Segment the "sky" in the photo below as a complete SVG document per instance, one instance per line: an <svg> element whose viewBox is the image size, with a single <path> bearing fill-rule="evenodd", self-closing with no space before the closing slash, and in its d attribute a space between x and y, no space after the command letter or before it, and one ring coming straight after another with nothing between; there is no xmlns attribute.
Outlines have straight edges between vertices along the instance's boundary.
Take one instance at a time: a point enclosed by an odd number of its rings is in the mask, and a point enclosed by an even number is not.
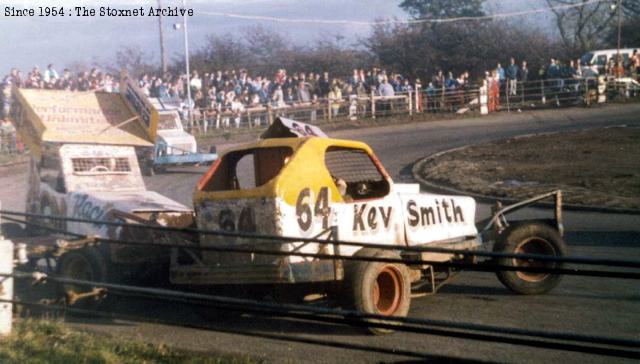
<svg viewBox="0 0 640 364"><path fill-rule="evenodd" d="M75 62L91 65L96 62L106 63L114 58L117 51L126 45L142 49L154 63L159 63L158 17L79 17L68 14L75 6L128 8L142 6L147 13L150 6L157 6L157 0L0 0L0 75L6 75L13 66L27 72L36 64L43 68L49 63L53 63L59 71ZM352 44L360 37L366 36L371 28L367 25L353 24L344 25L328 24L296 24L229 18L205 13L216 12L290 18L336 19L358 21L372 21L383 18L407 19L407 15L398 7L401 0L191 0L187 0L187 8L194 8L195 15L188 19L190 49L195 49L211 34L237 33L249 26L259 24L283 33L294 43L303 44L325 36L339 34L345 36L344 44ZM172 25L182 20L178 17L164 17L165 40L170 58L182 56L184 48L182 30L174 30ZM491 12L505 12L544 7L543 0L490 0L486 9ZM66 16L48 17L31 16L21 17L5 15L6 8L14 7L18 9L31 8L37 12L39 6L64 7ZM161 0L164 7L181 6L182 0Z"/></svg>

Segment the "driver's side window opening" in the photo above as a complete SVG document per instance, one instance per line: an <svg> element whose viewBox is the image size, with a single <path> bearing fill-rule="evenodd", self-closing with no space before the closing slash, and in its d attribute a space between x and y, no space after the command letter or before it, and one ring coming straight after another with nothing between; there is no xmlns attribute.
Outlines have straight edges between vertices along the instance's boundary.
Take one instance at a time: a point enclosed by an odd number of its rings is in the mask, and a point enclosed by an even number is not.
<svg viewBox="0 0 640 364"><path fill-rule="evenodd" d="M359 149L339 147L329 147L325 154L325 164L343 198L346 202L376 198L380 198L386 196L390 190L390 185L366 151Z"/></svg>
<svg viewBox="0 0 640 364"><path fill-rule="evenodd" d="M293 153L291 148L287 147L274 147L270 148L261 148L232 152L224 156L213 175L202 190L205 191L223 191L232 190L249 189L261 186L267 183L278 175Z"/></svg>

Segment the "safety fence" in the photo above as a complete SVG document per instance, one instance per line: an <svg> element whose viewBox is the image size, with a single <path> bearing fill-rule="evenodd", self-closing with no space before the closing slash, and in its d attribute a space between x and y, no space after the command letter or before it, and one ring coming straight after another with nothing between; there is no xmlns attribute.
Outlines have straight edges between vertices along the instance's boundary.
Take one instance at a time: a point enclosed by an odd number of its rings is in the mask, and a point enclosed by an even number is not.
<svg viewBox="0 0 640 364"><path fill-rule="evenodd" d="M623 100L640 101L640 83L630 78L619 79L611 78L573 78L569 79L548 79L529 81L519 81L489 82L482 85L468 85L464 87L444 87L437 88L414 85L411 91L397 93L393 96L380 96L375 93L365 94L360 93L338 98L327 98L304 102L272 102L258 105L223 108L196 109L193 114L191 123L185 120L185 124L195 134L213 134L230 129L247 128L259 128L268 126L279 116L294 119L316 125L394 116L410 116L421 114L425 117L441 117L445 114L484 114L492 112L575 106L587 106Z"/></svg>
<svg viewBox="0 0 640 364"><path fill-rule="evenodd" d="M523 329L409 317L392 317L326 306L277 303L263 300L230 297L154 287L144 287L117 282L93 281L62 276L50 263L69 249L77 250L90 249L101 244L109 246L133 246L231 253L246 253L275 256L295 256L334 261L360 261L404 264L408 266L430 266L445 267L453 271L466 270L486 272L513 271L639 280L640 276L640 261L567 256L553 256L533 254L516 254L484 251L438 248L422 246L387 246L360 242L337 240L339 233L334 226L327 230L332 236L326 239L273 236L261 234L133 224L121 222L61 217L0 210L4 220L48 231L52 234L79 239L73 247L60 243L52 250L41 256L47 261L48 271L25 271L26 267L35 267L25 254L25 246L19 247L16 260L22 263L16 272L0 269L0 278L33 281L32 290L44 283L80 286L92 291L97 296L145 297L168 302L178 302L195 307L254 314L259 316L288 318L320 323L382 329L417 334L424 334L479 341L505 343L524 346L626 358L637 358L640 354L640 340L634 339ZM173 242L89 237L60 228L56 221L101 225L138 231L131 236L178 233L190 236L214 236L249 239L251 243L214 246L203 246L194 242ZM108 311L103 307L99 309L83 309L70 305L69 298L46 303L19 299L0 295L0 302L72 313L89 313L99 316L197 327L252 336L257 334L218 325L187 323ZM271 334L261 334L266 338L345 348L420 358L444 359L427 353L346 343L337 344L332 341ZM344 255L323 253L319 248L318 253L305 253L298 250L281 249L282 245L299 244L315 244L319 246L351 246L401 252L404 258L393 258L371 255ZM425 252L448 254L469 258L490 258L479 263L476 259L463 259L445 262L422 259L420 254ZM515 260L546 263L541 265L515 265Z"/></svg>

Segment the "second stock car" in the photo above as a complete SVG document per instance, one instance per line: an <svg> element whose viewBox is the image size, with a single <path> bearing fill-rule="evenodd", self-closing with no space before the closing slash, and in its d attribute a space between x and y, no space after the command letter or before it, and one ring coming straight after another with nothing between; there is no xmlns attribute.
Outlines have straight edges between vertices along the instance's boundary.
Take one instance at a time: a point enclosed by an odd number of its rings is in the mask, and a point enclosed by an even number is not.
<svg viewBox="0 0 640 364"><path fill-rule="evenodd" d="M178 248L172 254L170 279L173 284L208 287L214 292L233 287L272 287L287 299L301 301L304 295L321 293L338 299L344 307L366 313L405 317L409 311L412 289L432 293L454 272L451 268L442 268L437 262L472 260L468 255L431 250L419 251L402 248L415 247L454 249L462 252L476 250L494 242L494 250L509 253L531 253L552 256L564 255L566 249L561 234L561 200L557 193L556 220L508 222L503 214L552 194L501 209L490 219L479 224L487 226L479 233L475 218L476 204L473 198L421 193L417 184L395 184L370 147L361 142L328 138L319 128L280 117L262 136L261 140L237 147L225 153L200 180L193 197L197 227L202 230L217 230L284 237L322 239L326 241L276 242L258 237L199 234L200 247L238 248L285 252L293 255L275 256L252 252L229 252ZM559 275L530 272L501 271L496 274L510 290L525 294L545 293L559 282ZM501 264L523 267L537 266L552 267L558 264L503 258ZM398 263L338 259L352 256L397 259ZM367 247L331 243L332 238L342 241L368 243ZM323 255L323 257L297 256L298 253ZM328 260L327 255L339 258ZM386 330L370 329L377 333Z"/></svg>
<svg viewBox="0 0 640 364"><path fill-rule="evenodd" d="M32 216L27 216L27 231L55 239L55 234L83 236L87 237L74 248L67 244L56 252L56 272L64 277L100 281L154 279L167 276L169 253L166 248L117 244L99 244L100 239L106 239L148 242L171 241L172 235L129 226L116 226L98 222L90 223L71 219L92 220L147 225L182 227L190 226L193 221L193 210L158 193L146 189L141 173L136 149L151 149L153 145L153 133L145 129L154 127L153 123L145 123L141 116L122 94L101 92L73 92L31 89L14 89L14 101L12 105L12 120L31 152L26 209ZM65 284L63 290L68 302L74 302L83 297L95 297L90 289Z"/></svg>

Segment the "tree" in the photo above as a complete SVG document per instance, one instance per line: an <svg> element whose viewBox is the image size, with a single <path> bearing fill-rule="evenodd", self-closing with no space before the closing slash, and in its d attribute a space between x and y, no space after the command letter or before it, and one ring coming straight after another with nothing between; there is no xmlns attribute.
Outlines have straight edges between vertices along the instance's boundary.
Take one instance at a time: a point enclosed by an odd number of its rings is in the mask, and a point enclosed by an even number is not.
<svg viewBox="0 0 640 364"><path fill-rule="evenodd" d="M587 0L546 0L555 15L557 28L567 51L576 56L581 54L585 51L614 45L608 39L613 31L617 32L617 12L610 7L616 3L610 2L601 2L591 3ZM625 19L640 15L640 3L636 0L621 0L622 14ZM568 8L557 8L558 6L573 5L580 5L584 5Z"/></svg>
<svg viewBox="0 0 640 364"><path fill-rule="evenodd" d="M157 67L147 61L151 59L140 47L134 46L124 46L116 52L116 68L106 66L105 69L114 74L119 74L120 70L124 68L134 77L139 77L146 73L151 73L157 70Z"/></svg>
<svg viewBox="0 0 640 364"><path fill-rule="evenodd" d="M484 0L403 0L400 7L415 18L440 18L463 17L473 17L485 15L482 9Z"/></svg>

